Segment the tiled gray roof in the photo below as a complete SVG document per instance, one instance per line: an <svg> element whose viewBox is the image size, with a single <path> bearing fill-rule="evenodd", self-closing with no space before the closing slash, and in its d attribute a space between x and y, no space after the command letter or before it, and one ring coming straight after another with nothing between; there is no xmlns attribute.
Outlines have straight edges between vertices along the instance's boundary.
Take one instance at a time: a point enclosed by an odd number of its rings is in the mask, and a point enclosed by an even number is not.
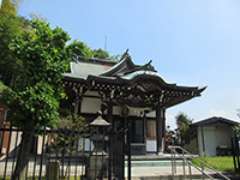
<svg viewBox="0 0 240 180"><path fill-rule="evenodd" d="M65 73L64 76L72 77L74 78L78 78L87 79L88 76L91 75L97 76L106 71L112 66L106 65L98 64L86 62L72 62L70 63L71 71L70 73Z"/></svg>

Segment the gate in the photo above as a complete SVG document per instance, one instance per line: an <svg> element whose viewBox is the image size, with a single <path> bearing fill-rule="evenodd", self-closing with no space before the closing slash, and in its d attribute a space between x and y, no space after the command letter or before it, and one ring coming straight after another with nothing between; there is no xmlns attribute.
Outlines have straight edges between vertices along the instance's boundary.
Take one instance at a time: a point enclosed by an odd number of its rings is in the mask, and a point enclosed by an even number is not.
<svg viewBox="0 0 240 180"><path fill-rule="evenodd" d="M122 128L115 130L111 129L100 136L97 132L93 131L86 131L88 132L69 130L71 129L46 129L36 130L32 145L30 159L25 169L24 173L26 179L37 179L41 180L46 178L50 179L52 175L62 179L90 179L106 179L110 180L115 179L124 179L125 169L125 157L130 149L127 142L126 129ZM0 179L11 179L15 168L16 167L17 157L21 148L21 140L22 132L19 128L12 127L0 129ZM130 161L130 154L128 154L128 158ZM132 167L128 166L128 170Z"/></svg>

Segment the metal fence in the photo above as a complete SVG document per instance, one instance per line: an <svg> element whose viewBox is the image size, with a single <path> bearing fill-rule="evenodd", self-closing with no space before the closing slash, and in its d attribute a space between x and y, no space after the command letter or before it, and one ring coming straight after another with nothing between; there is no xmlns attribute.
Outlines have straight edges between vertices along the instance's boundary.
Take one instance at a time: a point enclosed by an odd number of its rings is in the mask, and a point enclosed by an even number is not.
<svg viewBox="0 0 240 180"><path fill-rule="evenodd" d="M124 154L126 146L124 141L125 131L111 133L111 131L101 135L94 133L77 131L66 129L45 129L43 130L36 130L35 133L32 144L30 157L24 172L27 179L45 179L52 172L48 172L55 170L55 175L65 179L115 179L124 179ZM21 145L22 131L19 129L12 127L0 129L0 179L10 179L13 175ZM121 148L119 146L116 142L120 142Z"/></svg>

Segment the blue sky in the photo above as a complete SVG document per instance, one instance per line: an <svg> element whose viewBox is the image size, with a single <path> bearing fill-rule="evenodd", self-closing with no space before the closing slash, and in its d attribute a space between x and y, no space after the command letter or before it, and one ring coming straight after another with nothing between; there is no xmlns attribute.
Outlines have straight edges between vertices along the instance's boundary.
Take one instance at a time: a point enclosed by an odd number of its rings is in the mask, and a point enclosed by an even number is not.
<svg viewBox="0 0 240 180"><path fill-rule="evenodd" d="M113 54L122 54L128 47L132 57L137 64L143 64L152 58L153 64L165 80L171 83L176 83L180 85L208 86L208 88L201 97L171 108L167 112L168 124L174 127L174 118L178 112L184 112L196 121L212 116L223 116L237 121L236 109L240 108L240 59L240 1L236 0L157 0L117 0L90 0L86 1L76 0L22 0L19 10L19 14L28 17L32 14L45 18L53 26L59 26L69 33L72 39L78 39L83 41L93 48L104 48L105 37L107 36L107 50Z"/></svg>

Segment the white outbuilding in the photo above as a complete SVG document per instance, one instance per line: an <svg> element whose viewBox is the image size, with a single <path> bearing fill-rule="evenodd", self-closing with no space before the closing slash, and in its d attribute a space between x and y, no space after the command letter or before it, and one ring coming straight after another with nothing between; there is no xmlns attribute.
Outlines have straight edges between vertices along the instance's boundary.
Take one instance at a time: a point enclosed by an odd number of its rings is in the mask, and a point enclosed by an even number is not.
<svg viewBox="0 0 240 180"><path fill-rule="evenodd" d="M233 127L239 124L238 122L221 117L213 117L193 123L193 127L197 129L197 133L198 151L201 156L209 156L226 155L230 155L231 153L231 139L233 136Z"/></svg>

